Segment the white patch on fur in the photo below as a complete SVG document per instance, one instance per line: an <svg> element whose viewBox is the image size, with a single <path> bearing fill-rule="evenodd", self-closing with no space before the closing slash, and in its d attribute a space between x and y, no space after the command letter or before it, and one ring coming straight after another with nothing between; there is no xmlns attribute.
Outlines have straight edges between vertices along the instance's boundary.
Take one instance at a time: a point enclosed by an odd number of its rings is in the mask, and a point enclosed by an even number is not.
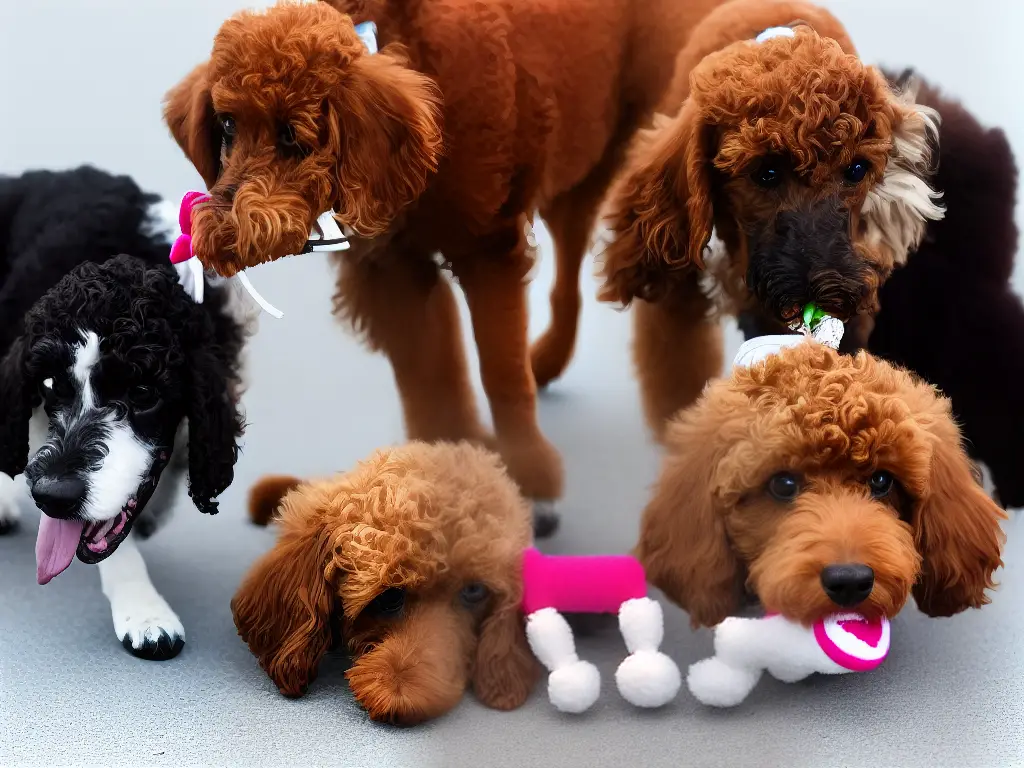
<svg viewBox="0 0 1024 768"><path fill-rule="evenodd" d="M133 534L129 534L114 553L98 564L103 592L109 601L116 636L121 641L128 637L133 648L140 649L148 642L153 644L159 641L162 634L166 634L173 642L178 638L184 640L185 634L182 622L166 601L157 591L150 580L145 563L135 543Z"/></svg>
<svg viewBox="0 0 1024 768"><path fill-rule="evenodd" d="M92 331L79 331L84 342L73 349L73 358L72 373L79 386L82 395L83 407L88 409L95 406L95 399L90 380L92 370L98 361L100 356L99 339L96 333Z"/></svg>
<svg viewBox="0 0 1024 768"><path fill-rule="evenodd" d="M729 252L724 243L714 230L704 252L705 267L699 278L699 284L702 292L709 300L711 305L708 311L707 319L712 320L737 314L739 309L737 297L745 295L745 287L742 278L735 276Z"/></svg>
<svg viewBox="0 0 1024 768"><path fill-rule="evenodd" d="M861 210L865 238L868 245L888 247L897 266L905 263L909 253L917 247L924 235L928 221L942 219L945 211L939 203L941 193L933 190L923 177L931 162L931 144L937 144L940 116L936 110L915 103L917 85L913 83L896 97L901 105L910 108L911 112L894 133L894 144L882 180L869 191Z"/></svg>
<svg viewBox="0 0 1024 768"><path fill-rule="evenodd" d="M110 422L110 435L106 441L107 453L98 469L87 475L87 492L82 514L84 518L94 521L108 520L118 515L129 499L136 491L150 469L152 461L151 451L147 445L141 441L127 424L120 422Z"/></svg>
<svg viewBox="0 0 1024 768"><path fill-rule="evenodd" d="M143 234L155 238L164 239L173 242L180 233L178 217L179 211L179 206L170 201L162 199L149 207L147 219L143 229Z"/></svg>

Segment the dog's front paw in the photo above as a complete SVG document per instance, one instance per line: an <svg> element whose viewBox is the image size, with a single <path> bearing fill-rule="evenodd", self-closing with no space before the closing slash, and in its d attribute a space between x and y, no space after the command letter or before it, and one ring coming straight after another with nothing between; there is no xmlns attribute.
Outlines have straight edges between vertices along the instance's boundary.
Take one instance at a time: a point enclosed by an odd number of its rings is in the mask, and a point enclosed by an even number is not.
<svg viewBox="0 0 1024 768"><path fill-rule="evenodd" d="M19 491L18 481L5 474L0 473L0 535L6 535L12 533L20 526Z"/></svg>
<svg viewBox="0 0 1024 768"><path fill-rule="evenodd" d="M143 600L125 600L112 607L115 633L125 649L137 657L149 660L161 661L173 658L179 654L185 644L185 635L184 628L179 618L165 601L158 596Z"/></svg>

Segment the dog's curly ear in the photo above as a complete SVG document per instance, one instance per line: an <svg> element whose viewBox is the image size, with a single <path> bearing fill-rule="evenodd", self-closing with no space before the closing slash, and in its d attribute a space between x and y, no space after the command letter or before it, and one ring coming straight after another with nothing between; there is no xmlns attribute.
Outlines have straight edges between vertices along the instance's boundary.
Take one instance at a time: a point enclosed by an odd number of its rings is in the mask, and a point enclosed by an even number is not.
<svg viewBox="0 0 1024 768"><path fill-rule="evenodd" d="M232 373L227 365L216 353L215 343L210 337L207 343L196 344L189 355L189 384L187 410L188 428L189 494L198 509L204 513L215 514L218 510L216 499L232 483L234 466L238 456L238 441L243 431L243 419L231 390Z"/></svg>
<svg viewBox="0 0 1024 768"><path fill-rule="evenodd" d="M642 515L640 538L634 553L645 568L647 579L687 612L694 627L716 625L739 608L743 595L745 572L733 551L721 513L716 508L714 474L720 458L717 454L715 434L718 423L714 406L704 397L669 424L666 434L666 453L653 495Z"/></svg>
<svg viewBox="0 0 1024 768"><path fill-rule="evenodd" d="M330 141L336 158L335 208L340 220L364 236L378 235L385 230L399 212L423 193L433 172L437 170L443 143L440 108L440 93L431 79L409 68L385 51L375 55L359 54L352 59L347 75L328 100Z"/></svg>
<svg viewBox="0 0 1024 768"><path fill-rule="evenodd" d="M23 336L13 342L0 364L0 471L12 477L23 472L28 461L29 445L29 426L35 398L25 379L27 346Z"/></svg>
<svg viewBox="0 0 1024 768"><path fill-rule="evenodd" d="M187 76L167 93L164 100L164 119L177 143L202 177L208 189L213 187L220 173L220 156L222 137L214 110L209 80L207 76L208 64L204 63L194 68Z"/></svg>
<svg viewBox="0 0 1024 768"><path fill-rule="evenodd" d="M613 237L600 259L603 283L598 296L603 301L629 304L635 297L654 302L663 294L672 271L689 266L703 267L703 250L711 236L714 225L710 184L711 162L708 132L694 100L688 99L676 118L659 118L654 128L642 134L635 153L626 172L610 193L606 217Z"/></svg>
<svg viewBox="0 0 1024 768"><path fill-rule="evenodd" d="M493 611L484 621L481 627L472 676L472 685L477 698L487 706L500 710L510 710L521 706L531 693L539 674L539 665L528 645L521 605L521 592L501 595Z"/></svg>
<svg viewBox="0 0 1024 768"><path fill-rule="evenodd" d="M986 591L994 587L993 572L1002 565L1001 552L1005 537L999 524L1007 515L986 493L974 476L971 463L961 445L959 432L952 420L933 426L933 448L930 473L925 493L914 513L913 525L916 546L922 557L922 571L912 593L922 613L935 617L951 616L968 608L978 608L990 602Z"/></svg>
<svg viewBox="0 0 1024 768"><path fill-rule="evenodd" d="M320 660L332 643L331 616L334 600L333 591L325 575L325 567L331 555L332 541L315 501L305 498L301 487L288 494L282 502L280 513L281 533L273 549L258 560L247 574L231 602L232 613L238 633L283 695L291 697L301 696L316 676Z"/></svg>

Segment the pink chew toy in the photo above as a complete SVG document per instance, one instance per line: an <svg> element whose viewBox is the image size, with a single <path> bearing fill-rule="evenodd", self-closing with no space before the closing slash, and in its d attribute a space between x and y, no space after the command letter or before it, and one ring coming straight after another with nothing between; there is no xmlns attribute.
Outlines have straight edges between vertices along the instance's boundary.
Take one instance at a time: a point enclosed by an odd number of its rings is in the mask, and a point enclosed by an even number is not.
<svg viewBox="0 0 1024 768"><path fill-rule="evenodd" d="M884 617L871 620L856 612L844 612L827 616L808 628L774 613L758 619L730 617L716 627L714 642L715 656L691 665L686 682L692 694L704 704L719 707L736 706L746 698L756 685L764 670L782 682L797 682L814 673L841 674L870 671L882 663L890 650L890 622Z"/></svg>
<svg viewBox="0 0 1024 768"><path fill-rule="evenodd" d="M600 695L600 675L596 667L577 656L572 630L561 613L617 613L621 632L629 653L616 672L617 688L626 700L638 707L659 707L673 700L681 685L681 674L674 662L658 650L663 637L663 616L660 605L648 597L644 570L637 560L629 556L548 556L531 547L523 555L523 610L527 620L526 634L533 653L549 671L548 694L553 705L562 712L579 713L590 708Z"/></svg>

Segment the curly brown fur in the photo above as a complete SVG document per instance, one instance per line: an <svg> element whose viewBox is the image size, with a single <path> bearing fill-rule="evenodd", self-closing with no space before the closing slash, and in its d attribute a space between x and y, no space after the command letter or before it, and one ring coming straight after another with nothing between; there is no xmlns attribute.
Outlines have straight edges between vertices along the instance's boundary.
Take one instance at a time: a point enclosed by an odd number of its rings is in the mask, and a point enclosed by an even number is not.
<svg viewBox="0 0 1024 768"><path fill-rule="evenodd" d="M299 251L316 216L330 207L357 236L341 260L335 312L364 336L368 346L389 356L401 394L410 438L488 440L476 412L453 294L435 260L438 252L467 296L482 373L497 435L493 441L522 490L533 499L556 499L563 489L561 460L536 423L536 387L560 373L572 352L579 306L579 267L595 222L597 206L623 158L626 142L651 113L670 82L675 56L701 15L721 0L631 0L494 0L334 0L328 4L279 4L262 13L240 13L221 26L209 61L194 69L167 97L165 116L175 138L207 182L213 200L195 212L194 235L200 257L223 274ZM556 245L559 275L552 293L553 326L529 352L525 281L533 262L525 230L537 211L549 223ZM352 23L376 22L380 53L366 55Z"/></svg>
<svg viewBox="0 0 1024 768"><path fill-rule="evenodd" d="M878 288L921 238L927 219L942 215L927 181L936 116L889 86L882 72L859 61L840 23L825 11L807 3L732 0L707 16L679 56L676 79L664 105L676 104L675 116L660 115L654 127L637 138L628 167L610 192L607 215L612 237L602 257L602 300L629 305L634 299L658 307L636 312L637 361L649 420L659 434L666 418L696 397L713 370L697 366L679 376L646 349L659 344L673 346L675 357L717 361L720 355L695 345L717 343L701 326L716 320L706 291L700 288L705 252L715 233L726 256L720 280L732 311L756 304L781 321L811 300L841 319L876 311ZM753 38L765 26L792 26L795 34L758 43ZM710 40L723 47L707 53Z"/></svg>
<svg viewBox="0 0 1024 768"><path fill-rule="evenodd" d="M354 656L347 676L356 698L375 720L408 725L438 716L455 707L468 685L486 705L502 710L516 708L527 699L539 671L526 642L521 611L521 556L531 539L529 510L496 456L468 443L414 443L379 451L351 471L331 479L306 482L288 491L292 481L278 477L262 480L253 491L264 506L276 491L286 493L279 507L280 538L274 548L252 567L231 604L239 633L283 695L301 696L315 677L322 654L337 641Z"/></svg>
<svg viewBox="0 0 1024 768"><path fill-rule="evenodd" d="M999 523L1006 516L976 482L948 403L929 385L863 352L852 358L807 342L713 383L694 406L681 412L668 426L667 453L655 493L644 513L637 552L651 581L688 612L694 625L712 626L738 609L745 589L759 598L765 609L807 624L839 608L822 584L822 571L831 564L861 564L873 570L873 586L861 602L842 605L869 615L895 616L912 593L920 609L930 616L946 616L987 603L1004 538ZM794 478L798 492L787 502L770 493L781 472ZM894 481L885 493L871 490L883 472Z"/></svg>

